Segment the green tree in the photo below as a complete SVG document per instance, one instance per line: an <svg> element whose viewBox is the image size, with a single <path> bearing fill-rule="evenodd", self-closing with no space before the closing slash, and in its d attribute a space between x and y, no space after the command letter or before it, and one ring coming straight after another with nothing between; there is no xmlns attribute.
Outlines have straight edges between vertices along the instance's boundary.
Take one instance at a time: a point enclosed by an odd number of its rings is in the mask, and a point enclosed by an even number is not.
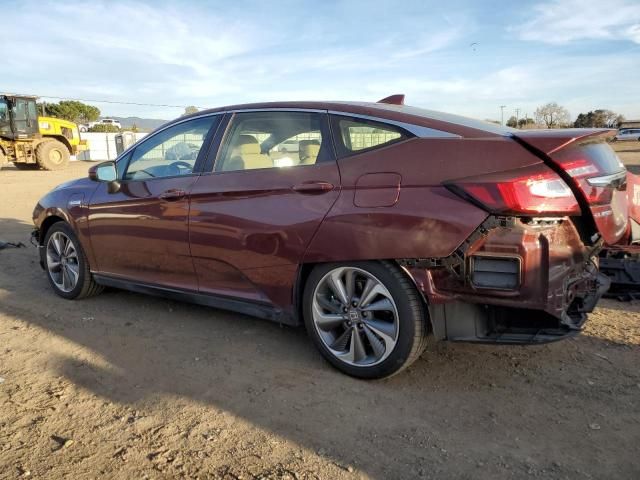
<svg viewBox="0 0 640 480"><path fill-rule="evenodd" d="M522 118L518 120L518 127L522 129L530 128L531 127L535 125L535 122L533 118L526 117L528 118Z"/></svg>
<svg viewBox="0 0 640 480"><path fill-rule="evenodd" d="M196 113L199 111L197 107L193 106L187 106L183 115L187 115L191 114Z"/></svg>
<svg viewBox="0 0 640 480"><path fill-rule="evenodd" d="M535 114L535 118L537 123L545 126L550 129L555 128L562 128L570 123L570 115L567 109L559 105L555 102L551 102L536 109Z"/></svg>
<svg viewBox="0 0 640 480"><path fill-rule="evenodd" d="M97 124L87 130L90 132L97 132L116 133L120 131L120 129L114 125L104 124Z"/></svg>
<svg viewBox="0 0 640 480"><path fill-rule="evenodd" d="M73 100L64 100L57 103L49 103L45 105L45 110L48 116L65 119L77 123L85 123L97 120L100 116L100 111L97 107Z"/></svg>
<svg viewBox="0 0 640 480"><path fill-rule="evenodd" d="M518 125L517 120L515 116L512 116L507 120L506 125L509 127L516 128Z"/></svg>
<svg viewBox="0 0 640 480"><path fill-rule="evenodd" d="M624 118L620 115L608 109L596 109L585 114L581 112L577 117L573 126L577 128L616 128Z"/></svg>

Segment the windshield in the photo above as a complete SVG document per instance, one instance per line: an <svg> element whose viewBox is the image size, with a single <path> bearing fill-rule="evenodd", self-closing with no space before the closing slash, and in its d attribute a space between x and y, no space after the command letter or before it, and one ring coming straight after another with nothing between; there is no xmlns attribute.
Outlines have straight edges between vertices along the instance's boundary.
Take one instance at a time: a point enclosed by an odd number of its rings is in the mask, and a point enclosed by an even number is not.
<svg viewBox="0 0 640 480"><path fill-rule="evenodd" d="M0 97L0 135L11 135L10 121L9 114L9 108L5 98Z"/></svg>
<svg viewBox="0 0 640 480"><path fill-rule="evenodd" d="M8 120L8 108L6 100L4 98L0 98L0 123L7 122Z"/></svg>

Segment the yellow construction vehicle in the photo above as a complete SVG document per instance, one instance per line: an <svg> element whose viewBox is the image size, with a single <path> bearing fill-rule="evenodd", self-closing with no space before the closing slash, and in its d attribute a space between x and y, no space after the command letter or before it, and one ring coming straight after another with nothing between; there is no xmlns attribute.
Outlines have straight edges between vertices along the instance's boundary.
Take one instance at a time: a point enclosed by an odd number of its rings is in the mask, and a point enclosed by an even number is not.
<svg viewBox="0 0 640 480"><path fill-rule="evenodd" d="M5 94L0 93L0 169L6 162L12 162L18 169L39 168L47 170L60 170L67 166L71 155L76 155L81 151L89 149L87 141L81 139L77 124L69 121L51 117L37 116L36 96L32 96Z"/></svg>

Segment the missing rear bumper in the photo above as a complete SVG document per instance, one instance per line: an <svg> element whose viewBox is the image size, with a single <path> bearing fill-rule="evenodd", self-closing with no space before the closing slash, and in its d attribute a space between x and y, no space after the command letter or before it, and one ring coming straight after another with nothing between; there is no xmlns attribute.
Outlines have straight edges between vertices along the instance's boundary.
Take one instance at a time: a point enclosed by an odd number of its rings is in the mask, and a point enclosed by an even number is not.
<svg viewBox="0 0 640 480"><path fill-rule="evenodd" d="M429 311L436 338L460 342L512 344L542 344L561 340L579 333L587 319L587 313L592 311L600 297L605 293L609 285L609 279L598 272L589 283L582 286L579 296L575 296L569 306L559 318L546 311L509 306L468 303L459 301L429 305Z"/></svg>

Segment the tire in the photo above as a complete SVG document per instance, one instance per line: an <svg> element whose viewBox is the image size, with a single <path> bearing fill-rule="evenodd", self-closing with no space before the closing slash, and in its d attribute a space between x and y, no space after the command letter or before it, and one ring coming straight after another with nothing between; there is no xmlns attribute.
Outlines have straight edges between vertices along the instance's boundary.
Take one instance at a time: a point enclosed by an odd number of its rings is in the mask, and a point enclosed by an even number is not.
<svg viewBox="0 0 640 480"><path fill-rule="evenodd" d="M91 273L86 255L78 239L73 230L67 223L61 221L52 225L46 233L41 254L49 282L55 293L66 299L80 299L96 295L102 291L103 287L95 282ZM73 248L73 253L70 248L66 248L67 244L62 242L65 238L70 241ZM76 280L72 285L66 280ZM65 258L61 260L60 250ZM67 268L67 275L62 271ZM56 263L62 266L56 268Z"/></svg>
<svg viewBox="0 0 640 480"><path fill-rule="evenodd" d="M327 361L337 369L351 376L364 379L380 379L397 374L414 362L425 350L427 335L427 319L423 302L414 286L399 267L391 262L363 262L322 264L316 267L308 277L303 294L303 314L307 331L316 346ZM345 301L348 297L350 306L345 308ZM367 289L370 282L375 287ZM337 284L342 283L341 289Z"/></svg>
<svg viewBox="0 0 640 480"><path fill-rule="evenodd" d="M36 150L36 161L41 168L45 170L60 170L65 168L68 166L70 155L69 151L63 143L54 139L50 139L44 141L37 145Z"/></svg>

